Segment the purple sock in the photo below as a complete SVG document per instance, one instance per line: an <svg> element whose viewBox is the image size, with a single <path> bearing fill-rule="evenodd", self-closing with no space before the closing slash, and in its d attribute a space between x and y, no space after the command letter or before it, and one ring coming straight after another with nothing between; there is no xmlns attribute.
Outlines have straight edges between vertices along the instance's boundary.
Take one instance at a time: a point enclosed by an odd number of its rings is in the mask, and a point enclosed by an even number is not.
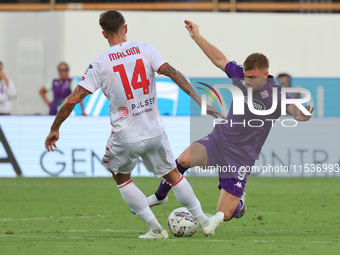
<svg viewBox="0 0 340 255"><path fill-rule="evenodd" d="M242 201L240 201L231 218L230 219L230 220L236 216L237 216L237 215L240 211L243 204Z"/></svg>
<svg viewBox="0 0 340 255"><path fill-rule="evenodd" d="M171 186L163 179L160 184L155 194L158 200L160 200L164 199L167 195L171 188ZM177 158L176 160L176 164L178 169L181 174L185 174L183 173L188 169L186 168L185 168L178 163Z"/></svg>

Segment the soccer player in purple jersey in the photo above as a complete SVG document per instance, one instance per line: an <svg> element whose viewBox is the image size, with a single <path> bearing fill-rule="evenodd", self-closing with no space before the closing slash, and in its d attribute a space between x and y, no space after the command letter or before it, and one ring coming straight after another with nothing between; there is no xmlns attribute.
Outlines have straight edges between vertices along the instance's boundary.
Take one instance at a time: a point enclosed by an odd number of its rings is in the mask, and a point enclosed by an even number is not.
<svg viewBox="0 0 340 255"><path fill-rule="evenodd" d="M244 188L251 168L259 157L261 149L268 135L273 123L281 114L281 90L280 86L276 85L273 76L268 74L269 62L267 57L260 53L252 53L244 62L243 67L235 63L228 60L222 52L208 42L205 38L200 35L198 26L190 21L186 20L185 23L191 37L213 63L228 75L233 80L233 84L241 90L245 98L244 103L244 115L233 115L233 102L228 115L224 123L229 123L224 125L220 124L216 125L212 133L202 139L195 142L180 155L176 161L178 170L183 174L189 167L200 166L226 166L229 171L223 172L219 172L219 188L221 191L216 210L224 213L226 221L235 218L239 218L243 216L246 210L245 197ZM246 99L247 95L247 90L250 86L253 91L253 107L258 110L263 110L270 109L273 103L273 89L277 88L278 98L277 109L271 114L264 116L256 115L249 110ZM148 202L150 206L159 205L164 204L167 200L167 194L171 188L167 183L163 180L155 194L148 197ZM308 121L314 109L306 105L306 110L311 114L305 114L294 104L287 105L287 112L299 121ZM244 124L253 119L257 119L264 124L257 127L252 127ZM238 124L231 125L231 122Z"/></svg>

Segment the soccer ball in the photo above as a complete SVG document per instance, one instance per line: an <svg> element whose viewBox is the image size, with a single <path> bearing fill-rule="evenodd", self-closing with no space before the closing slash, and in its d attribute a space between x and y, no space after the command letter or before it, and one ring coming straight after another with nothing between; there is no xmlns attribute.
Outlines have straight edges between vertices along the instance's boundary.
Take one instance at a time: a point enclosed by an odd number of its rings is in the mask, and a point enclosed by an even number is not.
<svg viewBox="0 0 340 255"><path fill-rule="evenodd" d="M174 236L179 237L189 237L193 235L196 231L198 227L198 223L195 217L190 213L186 207L181 207L176 209L171 212L168 218L168 226L170 231Z"/></svg>

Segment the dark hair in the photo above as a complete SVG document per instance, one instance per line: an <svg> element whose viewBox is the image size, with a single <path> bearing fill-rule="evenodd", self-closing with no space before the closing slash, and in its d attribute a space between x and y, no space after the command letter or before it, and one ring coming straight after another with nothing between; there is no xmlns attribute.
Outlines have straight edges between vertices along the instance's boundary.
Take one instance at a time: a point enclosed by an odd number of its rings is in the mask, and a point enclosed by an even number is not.
<svg viewBox="0 0 340 255"><path fill-rule="evenodd" d="M66 65L68 70L69 70L69 67L67 63L65 62L60 62L57 67L58 71L59 70L61 65Z"/></svg>
<svg viewBox="0 0 340 255"><path fill-rule="evenodd" d="M290 75L287 73L281 73L277 75L277 78L281 78L286 77L288 78L288 84L290 88L291 84L291 75Z"/></svg>
<svg viewBox="0 0 340 255"><path fill-rule="evenodd" d="M261 53L254 53L250 55L249 55L244 62L243 66L245 71L256 69L256 68L261 69L268 69L269 67L269 61L267 57Z"/></svg>
<svg viewBox="0 0 340 255"><path fill-rule="evenodd" d="M291 79L291 76L289 74L285 73L281 73L276 77L278 78L285 77L289 77L287 78Z"/></svg>
<svg viewBox="0 0 340 255"><path fill-rule="evenodd" d="M110 10L105 12L100 15L99 23L102 28L106 33L111 34L117 33L120 28L125 25L125 19L123 15L119 12L114 10Z"/></svg>

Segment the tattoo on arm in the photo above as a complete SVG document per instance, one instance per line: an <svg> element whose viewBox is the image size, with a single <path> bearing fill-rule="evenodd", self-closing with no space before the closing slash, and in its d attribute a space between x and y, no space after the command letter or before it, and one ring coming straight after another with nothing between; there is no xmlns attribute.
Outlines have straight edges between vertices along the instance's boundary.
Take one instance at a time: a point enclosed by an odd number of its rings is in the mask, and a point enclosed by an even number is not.
<svg viewBox="0 0 340 255"><path fill-rule="evenodd" d="M52 125L51 130L55 131L59 130L59 129L61 125L67 118L71 113L74 107L74 105L67 105L67 107L64 103L65 103L67 99L65 99L62 106L61 107L57 114L55 119Z"/></svg>
<svg viewBox="0 0 340 255"><path fill-rule="evenodd" d="M200 98L193 86L190 83L184 75L172 67L170 64L166 63L159 69L159 73L160 73L171 78L179 87L191 97L198 103L200 104Z"/></svg>
<svg viewBox="0 0 340 255"><path fill-rule="evenodd" d="M77 86L75 90L71 95L74 94L75 96L79 96L79 100L80 98L79 102L85 98L89 93L88 91L87 91L83 88L79 86Z"/></svg>
<svg viewBox="0 0 340 255"><path fill-rule="evenodd" d="M77 103L81 102L89 93L90 92L86 91L83 87L77 86L73 93L66 98L63 102L56 116L53 124L52 125L51 130L55 130L53 131L59 130L59 129L61 125L68 117L71 113Z"/></svg>

